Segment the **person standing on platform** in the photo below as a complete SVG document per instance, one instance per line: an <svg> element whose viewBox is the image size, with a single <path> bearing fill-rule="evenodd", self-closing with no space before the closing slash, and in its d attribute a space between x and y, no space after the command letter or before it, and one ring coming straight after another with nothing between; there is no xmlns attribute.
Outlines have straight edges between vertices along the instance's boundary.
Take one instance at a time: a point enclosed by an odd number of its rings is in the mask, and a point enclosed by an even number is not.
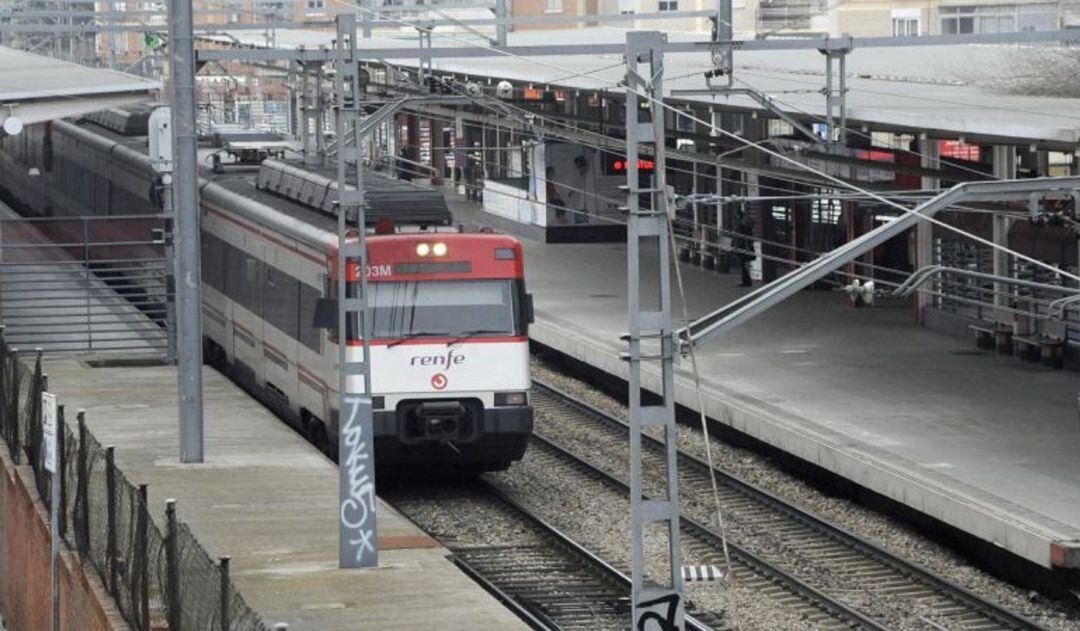
<svg viewBox="0 0 1080 631"><path fill-rule="evenodd" d="M408 147L402 146L399 151L397 166L398 178L407 181L411 181L412 177L412 166L410 163Z"/></svg>
<svg viewBox="0 0 1080 631"><path fill-rule="evenodd" d="M566 208L565 203L559 194L554 179L555 175L553 167L547 167L545 172L546 190L546 202L549 207L553 207L555 211L555 218L561 221L565 221Z"/></svg>
<svg viewBox="0 0 1080 631"><path fill-rule="evenodd" d="M752 280L750 271L752 262L754 258L753 249L753 223L746 211L739 211L736 222L735 235L732 241L732 249L739 263L741 275L740 286L747 287L752 286Z"/></svg>

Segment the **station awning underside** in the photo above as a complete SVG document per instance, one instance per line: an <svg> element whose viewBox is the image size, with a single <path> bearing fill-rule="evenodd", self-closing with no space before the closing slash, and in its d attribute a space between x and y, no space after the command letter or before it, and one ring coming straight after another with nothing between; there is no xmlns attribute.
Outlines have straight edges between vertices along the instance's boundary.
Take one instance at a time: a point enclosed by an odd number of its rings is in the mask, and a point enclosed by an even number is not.
<svg viewBox="0 0 1080 631"><path fill-rule="evenodd" d="M25 125L70 116L76 116L95 111L150 100L153 91L161 88L159 82L115 71L85 67L76 64L0 46L0 124L13 116Z"/></svg>
<svg viewBox="0 0 1080 631"><path fill-rule="evenodd" d="M853 48L847 59L847 114L849 125L909 133L925 132L937 137L962 137L971 142L1024 144L1038 143L1048 148L1071 150L1080 142L1080 99L1010 94L991 86L1001 77L1015 74L1026 62L1038 58L1038 45L966 45ZM620 55L562 55L527 58L507 56L440 58L431 61L436 71L575 89L617 91L624 72ZM752 88L773 98L778 108L809 121L825 117L825 57L816 50L736 51L736 87ZM509 34L509 46L617 42L625 41L625 29L595 28L518 32ZM708 53L679 53L666 55L666 90L705 89L704 72L712 68ZM276 47L313 49L330 46L335 34L325 30L281 30L275 34ZM415 67L417 47L417 39L378 37L358 40L359 48L401 48L404 56L383 58L399 66ZM721 109L764 112L759 105L746 96L681 96L674 101L710 103ZM266 40L262 33L236 31L224 36L203 36L222 44L264 48ZM457 35L451 37L433 37L433 47L474 47L486 45L476 37ZM701 34L669 33L671 41L701 41Z"/></svg>

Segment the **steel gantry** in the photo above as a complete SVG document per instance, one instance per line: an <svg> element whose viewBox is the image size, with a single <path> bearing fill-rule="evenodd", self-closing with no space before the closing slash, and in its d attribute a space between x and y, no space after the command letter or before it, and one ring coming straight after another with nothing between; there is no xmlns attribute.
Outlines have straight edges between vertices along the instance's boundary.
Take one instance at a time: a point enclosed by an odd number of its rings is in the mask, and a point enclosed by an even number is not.
<svg viewBox="0 0 1080 631"><path fill-rule="evenodd" d="M628 32L626 46L626 101L628 292L629 333L625 336L627 350L630 421L631 552L632 558L632 629L683 629L685 610L683 597L679 524L679 503L674 395L674 367L675 351L672 334L668 225L671 210L665 184L665 112L662 107L664 70L663 49L667 35L655 32ZM666 451L665 468L666 480L665 497L644 498L644 463L642 457L642 434L648 427L662 427ZM642 370L645 365L658 366L661 373L660 403L645 405L642 400ZM658 567L646 562L645 551L648 535L667 539L668 558ZM652 178L644 188L640 182L642 145L647 145L653 158ZM655 294L642 297L643 288L650 288ZM660 524L660 529L647 530L652 524Z"/></svg>
<svg viewBox="0 0 1080 631"><path fill-rule="evenodd" d="M734 329L860 256L918 224L931 222L936 214L954 205L984 202L1019 202L1030 203L1032 196L1049 192L1072 191L1080 190L1080 176L1010 180L961 183L919 205L893 220L825 254L772 282L750 292L679 330L676 335L681 345L700 345Z"/></svg>
<svg viewBox="0 0 1080 631"><path fill-rule="evenodd" d="M373 415L371 392L370 335L372 318L368 308L365 196L363 180L363 139L361 130L362 102L364 90L356 57L356 15L343 13L338 19L335 72L335 107L338 148L336 153L338 198L337 317L339 410L337 428L340 479L339 490L340 501L339 566L343 568L375 567L378 563L377 544ZM349 338L361 340L361 359L355 362L349 358ZM358 282L349 283L354 268ZM355 183L350 189L349 179Z"/></svg>

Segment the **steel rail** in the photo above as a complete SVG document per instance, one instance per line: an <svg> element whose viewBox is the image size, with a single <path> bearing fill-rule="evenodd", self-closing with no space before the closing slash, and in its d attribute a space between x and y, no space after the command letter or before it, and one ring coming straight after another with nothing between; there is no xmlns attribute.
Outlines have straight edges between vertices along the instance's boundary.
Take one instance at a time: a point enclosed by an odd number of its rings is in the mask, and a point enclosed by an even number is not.
<svg viewBox="0 0 1080 631"><path fill-rule="evenodd" d="M599 611L601 604L590 599L590 587L608 592L608 609L625 613L628 624L630 578L590 551L517 500L479 477L470 487L480 492L518 519L529 529L551 544L541 550L511 546L496 549L446 545L454 555L453 560L470 576L516 613L524 622L537 629L557 630L572 626L570 621L561 621L565 616L545 611L560 611L572 618L576 603L582 607L579 611ZM549 590L557 572L552 571L553 555L561 556L562 569L575 568L589 577L593 585L572 584L558 591L552 601L547 603L537 599L536 589L542 586ZM712 631L714 627L687 615L686 631ZM391 490L380 493L408 517L410 511ZM536 570L530 570L522 564L537 563ZM532 574L537 577L535 581L521 579ZM414 520L422 525L423 520L413 516Z"/></svg>
<svg viewBox="0 0 1080 631"><path fill-rule="evenodd" d="M841 628L869 629L875 631L890 631L887 627L816 588L770 562L729 541L728 546L734 565L759 577L754 587L778 586L793 596L791 604L804 607L807 616L824 615ZM567 448L534 432L532 440L572 466L581 469L588 477L595 478L622 493L628 494L631 490L626 482L575 454ZM696 549L715 556L721 555L723 546L721 536L709 527L684 515L679 519L685 548ZM815 622L821 627L821 620Z"/></svg>
<svg viewBox="0 0 1080 631"><path fill-rule="evenodd" d="M977 629L989 629L984 624L991 622L999 626L993 628L1011 630L1046 631L1046 628L1014 612L982 598L973 592L892 553L835 524L829 522L771 493L718 468L713 468L718 484L722 490L754 505L755 510L773 513L767 517L783 519L789 525L794 523L873 562L897 575L905 577L913 584L922 588L922 594L888 594L888 598L909 597L913 602L921 597L936 595L946 599L952 607L961 606L979 617ZM622 432L628 431L624 422L568 393L533 379L534 395L538 392L575 409L583 416ZM708 487L709 466L703 460L679 450L679 462L683 471L705 477L700 482ZM645 441L654 449L661 445L659 441L649 438ZM755 520L759 526L764 525L768 518ZM958 612L952 611L948 616L956 620ZM878 576L874 580L883 587L882 577Z"/></svg>

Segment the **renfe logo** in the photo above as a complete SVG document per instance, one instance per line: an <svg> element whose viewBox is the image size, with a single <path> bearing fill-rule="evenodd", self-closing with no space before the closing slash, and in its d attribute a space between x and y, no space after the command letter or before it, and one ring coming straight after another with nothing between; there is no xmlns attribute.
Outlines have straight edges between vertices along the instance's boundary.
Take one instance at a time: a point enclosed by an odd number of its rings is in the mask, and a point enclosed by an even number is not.
<svg viewBox="0 0 1080 631"><path fill-rule="evenodd" d="M410 358L410 365L414 366L431 367L442 367L448 372L453 366L465 363L465 356L460 354L455 353L455 349L451 347L447 351L445 355L418 355Z"/></svg>

